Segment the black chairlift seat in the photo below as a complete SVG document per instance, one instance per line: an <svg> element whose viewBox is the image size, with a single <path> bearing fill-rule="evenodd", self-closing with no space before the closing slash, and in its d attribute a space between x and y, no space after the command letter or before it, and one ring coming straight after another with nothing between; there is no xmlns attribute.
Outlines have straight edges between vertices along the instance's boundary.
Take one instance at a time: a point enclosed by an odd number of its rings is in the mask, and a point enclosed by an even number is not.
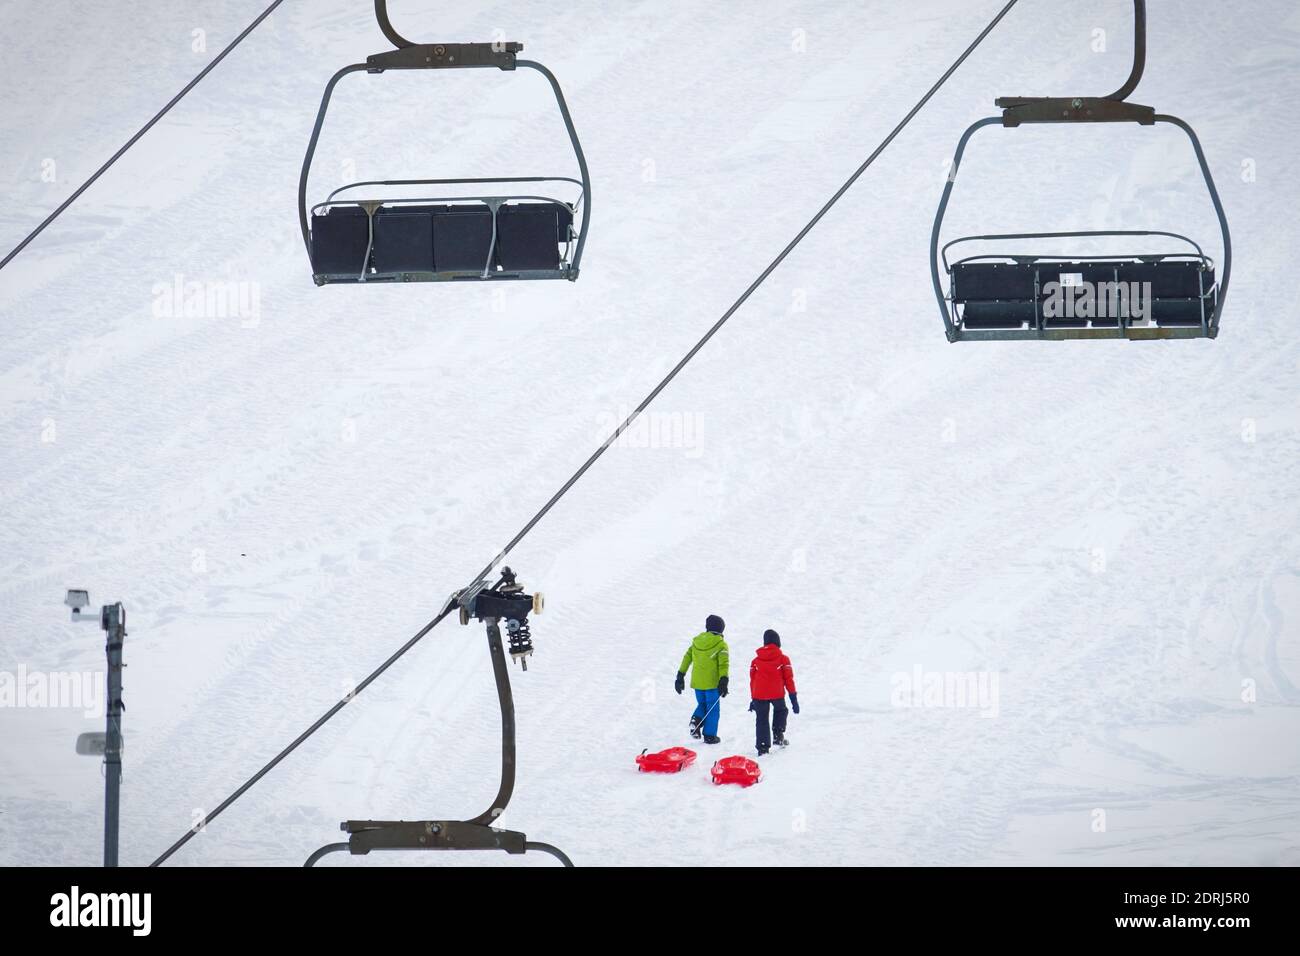
<svg viewBox="0 0 1300 956"><path fill-rule="evenodd" d="M376 15L383 32L397 48L339 70L326 87L301 172L299 186L300 224L316 284L511 279L577 279L590 218L590 179L587 164L567 104L555 76L541 64L519 58L521 43L415 44L397 34L388 19L385 0L376 0ZM578 162L579 177L549 176L363 181L342 186L308 210L306 183L333 91L341 78L355 72L382 73L388 70L432 70L492 68L508 73L521 68L540 72L551 86ZM408 198L396 193L417 187L434 192L473 187L477 194ZM532 193L539 183L577 194L573 200Z"/></svg>
<svg viewBox="0 0 1300 956"><path fill-rule="evenodd" d="M945 245L939 256L950 281L944 309L951 302L953 322L965 339L994 338L1067 338L1106 337L1155 338L1210 337L1218 303L1215 265L1191 239L1167 233L1139 232L1089 232L977 236L960 238ZM1036 255L992 254L974 255L949 263L948 250L962 243L1105 236L1161 236L1186 241L1196 252L1124 256L1067 257Z"/></svg>
<svg viewBox="0 0 1300 956"><path fill-rule="evenodd" d="M314 276L319 284L347 282L576 278L572 253L576 238L573 207L563 201L538 197L490 197L481 199L361 201L330 200L313 208L311 220L311 251Z"/></svg>
<svg viewBox="0 0 1300 956"><path fill-rule="evenodd" d="M1231 271L1232 245L1227 219L1201 144L1193 129L1182 120L1126 101L1140 81L1145 66L1146 0L1135 0L1136 25L1134 66L1128 81L1119 91L1105 98L1046 98L1006 97L996 100L1004 114L976 122L961 136L934 223L930 247L933 285L949 341L1116 339L1142 340L1216 338ZM1072 231L971 236L955 239L940 247L942 224L967 145L976 131L995 124L1012 129L1030 123L1125 123L1151 126L1161 122L1179 127L1189 136L1221 228L1224 253L1221 276L1199 245L1187 237L1160 231ZM1195 253L1164 253L1144 249L1127 255L1092 256L1031 253L974 255L949 262L948 250L961 243L1089 239L1116 236L1173 239L1187 243Z"/></svg>

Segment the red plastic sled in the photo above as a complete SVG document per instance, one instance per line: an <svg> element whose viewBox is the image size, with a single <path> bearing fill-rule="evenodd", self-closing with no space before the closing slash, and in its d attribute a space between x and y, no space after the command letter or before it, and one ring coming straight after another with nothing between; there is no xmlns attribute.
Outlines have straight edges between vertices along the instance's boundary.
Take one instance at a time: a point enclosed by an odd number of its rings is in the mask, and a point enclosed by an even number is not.
<svg viewBox="0 0 1300 956"><path fill-rule="evenodd" d="M756 784L761 778L761 771L758 764L753 760L740 756L733 756L719 759L712 767L712 776L714 784L718 785L727 784L736 784L746 787Z"/></svg>
<svg viewBox="0 0 1300 956"><path fill-rule="evenodd" d="M696 752L686 748L674 747L657 753L651 754L644 751L635 759L640 772L663 773L676 773L693 764L697 756Z"/></svg>

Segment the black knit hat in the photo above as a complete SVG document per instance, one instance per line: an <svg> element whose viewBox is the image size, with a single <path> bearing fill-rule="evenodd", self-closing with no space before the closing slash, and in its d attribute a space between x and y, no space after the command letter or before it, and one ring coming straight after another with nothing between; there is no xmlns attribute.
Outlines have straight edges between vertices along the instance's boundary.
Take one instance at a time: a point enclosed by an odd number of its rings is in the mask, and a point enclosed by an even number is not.
<svg viewBox="0 0 1300 956"><path fill-rule="evenodd" d="M780 647L781 643L779 634L774 630L769 629L764 632L763 639L764 645L773 645Z"/></svg>
<svg viewBox="0 0 1300 956"><path fill-rule="evenodd" d="M725 627L725 623L722 618L716 615L709 615L706 620L706 631L719 634L723 633Z"/></svg>

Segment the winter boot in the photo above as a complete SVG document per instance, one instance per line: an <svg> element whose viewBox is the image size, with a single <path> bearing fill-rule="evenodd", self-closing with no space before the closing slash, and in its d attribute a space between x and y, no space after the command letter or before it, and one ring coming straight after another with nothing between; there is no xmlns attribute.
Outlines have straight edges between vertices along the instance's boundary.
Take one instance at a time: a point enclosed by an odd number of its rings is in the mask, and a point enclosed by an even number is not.
<svg viewBox="0 0 1300 956"><path fill-rule="evenodd" d="M760 747L757 749L757 753L760 757L768 755L770 751L770 747Z"/></svg>
<svg viewBox="0 0 1300 956"><path fill-rule="evenodd" d="M788 746L789 742L783 733L777 733L774 737L774 744L783 747Z"/></svg>
<svg viewBox="0 0 1300 956"><path fill-rule="evenodd" d="M694 739L700 739L702 736L702 719L691 716L689 730L689 735Z"/></svg>
<svg viewBox="0 0 1300 956"><path fill-rule="evenodd" d="M705 744L715 745L721 742L721 738L717 736L709 735L703 736L703 739Z"/></svg>

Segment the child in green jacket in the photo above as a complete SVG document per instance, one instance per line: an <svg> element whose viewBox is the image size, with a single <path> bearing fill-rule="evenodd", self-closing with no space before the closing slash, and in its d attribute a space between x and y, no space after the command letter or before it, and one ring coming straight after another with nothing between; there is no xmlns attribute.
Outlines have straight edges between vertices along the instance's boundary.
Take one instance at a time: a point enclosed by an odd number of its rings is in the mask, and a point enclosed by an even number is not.
<svg viewBox="0 0 1300 956"><path fill-rule="evenodd" d="M683 693L687 671L691 671L691 686L695 692L697 706L691 718L689 731L692 738L704 740L705 744L716 744L720 742L717 732L720 717L719 700L728 694L729 650L722 636L725 625L723 619L716 615L709 615L706 621L706 630L693 639L683 658L676 678L675 689L679 695Z"/></svg>

